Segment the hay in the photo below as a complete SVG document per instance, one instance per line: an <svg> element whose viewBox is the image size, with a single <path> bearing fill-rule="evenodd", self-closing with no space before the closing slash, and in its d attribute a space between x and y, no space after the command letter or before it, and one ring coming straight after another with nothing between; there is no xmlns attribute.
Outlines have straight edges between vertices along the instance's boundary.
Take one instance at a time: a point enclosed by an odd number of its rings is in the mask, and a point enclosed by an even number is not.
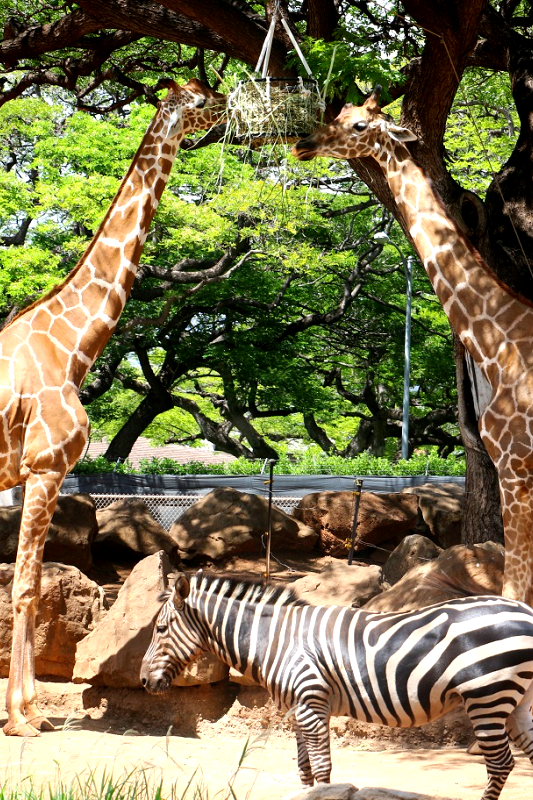
<svg viewBox="0 0 533 800"><path fill-rule="evenodd" d="M235 136L249 140L259 139L263 141L291 141L310 133L315 129L323 106L316 83L310 80L283 78L265 78L240 82L228 99L228 107L230 111L230 127Z"/></svg>

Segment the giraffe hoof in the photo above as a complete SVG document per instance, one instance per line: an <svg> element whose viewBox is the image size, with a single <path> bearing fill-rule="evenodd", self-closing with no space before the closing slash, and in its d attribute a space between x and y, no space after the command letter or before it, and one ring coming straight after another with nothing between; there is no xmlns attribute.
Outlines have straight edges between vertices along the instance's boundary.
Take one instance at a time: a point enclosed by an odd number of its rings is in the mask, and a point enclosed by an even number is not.
<svg viewBox="0 0 533 800"><path fill-rule="evenodd" d="M19 723L13 724L8 721L3 727L3 731L6 736L33 737L41 736L38 729L28 722L24 721Z"/></svg>
<svg viewBox="0 0 533 800"><path fill-rule="evenodd" d="M55 727L44 715L40 715L28 720L28 723L38 731L54 731Z"/></svg>

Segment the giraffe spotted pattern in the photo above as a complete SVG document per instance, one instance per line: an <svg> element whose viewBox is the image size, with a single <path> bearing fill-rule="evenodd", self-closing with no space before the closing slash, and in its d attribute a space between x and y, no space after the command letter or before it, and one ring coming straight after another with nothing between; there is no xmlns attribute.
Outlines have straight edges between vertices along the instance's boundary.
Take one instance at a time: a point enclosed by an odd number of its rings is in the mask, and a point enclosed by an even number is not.
<svg viewBox="0 0 533 800"><path fill-rule="evenodd" d="M479 420L480 435L498 472L505 538L504 596L533 604L533 346L533 304L515 295L497 279L450 218L426 175L409 154L406 143L417 139L413 133L397 125L379 109L378 90L361 106L346 105L336 119L293 147L292 153L303 161L317 157L350 158L372 157L384 174L415 247L452 326L483 375L490 389L490 399Z"/></svg>
<svg viewBox="0 0 533 800"><path fill-rule="evenodd" d="M168 80L168 90L99 229L82 258L63 283L15 317L0 333L0 490L23 484L24 500L12 595L14 616L12 653L6 701L8 720L4 728L5 734L31 736L52 726L37 707L34 673L35 614L39 598L44 542L63 479L83 452L89 433L88 419L77 395L91 365L101 353L116 326L130 292L149 227L168 178L180 142L187 133L211 127L222 118L226 98L193 79L185 87Z"/></svg>

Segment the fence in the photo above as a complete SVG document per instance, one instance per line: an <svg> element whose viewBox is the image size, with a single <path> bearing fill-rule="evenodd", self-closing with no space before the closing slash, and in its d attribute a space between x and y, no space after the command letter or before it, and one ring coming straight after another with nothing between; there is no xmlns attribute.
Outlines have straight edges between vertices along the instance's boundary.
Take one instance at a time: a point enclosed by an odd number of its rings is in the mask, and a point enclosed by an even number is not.
<svg viewBox="0 0 533 800"><path fill-rule="evenodd" d="M205 494L179 494L175 495L145 494L140 495L126 494L90 493L98 509L102 509L119 500L124 501L135 501L140 499L147 507L153 517L165 528L169 530L172 524L189 508L202 498ZM289 514L302 498L284 496L275 498L274 505Z"/></svg>
<svg viewBox="0 0 533 800"><path fill-rule="evenodd" d="M231 487L245 493L258 494L267 498L270 486L267 474L243 476L217 475L176 476L164 475L125 475L113 473L93 475L67 476L62 489L62 494L79 493L88 493L94 498L97 508L104 508L118 500L143 500L156 520L167 529L185 511L209 492L217 488ZM357 476L307 475L274 475L272 487L274 506L290 514L302 497L313 492L334 491L354 491ZM398 492L407 487L428 483L455 483L464 484L464 478L455 476L406 476L402 477L380 476L361 476L364 491L381 492Z"/></svg>

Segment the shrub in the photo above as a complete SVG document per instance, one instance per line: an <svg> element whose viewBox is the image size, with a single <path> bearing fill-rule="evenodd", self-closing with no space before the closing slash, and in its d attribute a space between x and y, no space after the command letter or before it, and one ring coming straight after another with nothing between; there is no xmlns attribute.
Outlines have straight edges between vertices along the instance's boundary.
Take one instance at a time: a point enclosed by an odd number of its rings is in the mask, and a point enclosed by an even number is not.
<svg viewBox="0 0 533 800"><path fill-rule="evenodd" d="M409 460L392 461L388 458L373 456L365 452L352 459L346 459L339 456L328 456L322 452L310 449L297 456L282 454L274 467L275 474L342 475L361 475L404 476L419 475L456 476L465 475L464 455L462 451L453 453L445 459L439 457L435 449L414 454ZM253 475L268 471L265 461L261 459L250 460L241 458L219 464L208 464L193 460L184 464L169 458L142 459L137 470L127 461L115 464L110 462L102 455L95 458L86 457L79 461L72 474L88 474L117 472L125 474L178 475L218 474L234 475Z"/></svg>

